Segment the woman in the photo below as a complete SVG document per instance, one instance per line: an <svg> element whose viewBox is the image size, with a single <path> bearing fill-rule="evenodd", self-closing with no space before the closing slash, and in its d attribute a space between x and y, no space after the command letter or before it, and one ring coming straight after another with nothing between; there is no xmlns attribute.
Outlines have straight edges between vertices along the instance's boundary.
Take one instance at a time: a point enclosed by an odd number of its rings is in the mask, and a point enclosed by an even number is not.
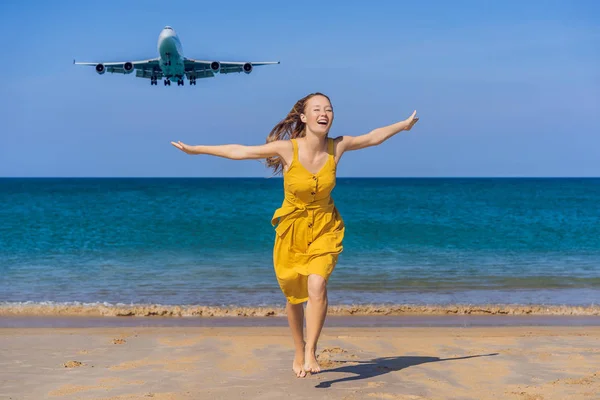
<svg viewBox="0 0 600 400"><path fill-rule="evenodd" d="M273 128L264 145L250 146L235 144L211 146L193 146L178 142L170 142L176 147L189 154L206 154L238 160L266 158L268 166L283 174L285 198L281 207L275 211L271 221L276 231L273 255L275 273L280 287L287 300L286 311L296 350L292 368L298 378L307 374L321 371L316 358L317 343L326 316L328 304L326 286L341 251L345 225L334 204L330 194L335 185L337 164L345 152L378 145L403 130L409 131L417 121L416 111L406 120L374 130L361 136L340 136L334 139L328 137L334 116L330 99L322 93L313 93L299 100L286 117ZM304 307L306 301L307 339L305 343L303 332Z"/></svg>

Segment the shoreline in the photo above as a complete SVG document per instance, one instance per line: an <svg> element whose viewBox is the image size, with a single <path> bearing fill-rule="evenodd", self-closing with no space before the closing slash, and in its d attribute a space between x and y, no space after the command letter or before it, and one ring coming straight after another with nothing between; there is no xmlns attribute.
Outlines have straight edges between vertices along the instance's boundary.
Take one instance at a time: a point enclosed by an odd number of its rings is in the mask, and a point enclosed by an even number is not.
<svg viewBox="0 0 600 400"><path fill-rule="evenodd" d="M345 316L334 315L326 317L325 328L379 329L388 328L475 328L488 328L493 329L529 327L600 327L600 316L565 316L555 315L549 316L515 315L511 316L501 315L445 315L363 316ZM109 317L69 316L0 316L0 330L9 329L46 328L50 329L141 328L180 328L184 329L207 328L287 328L288 322L286 316L237 318L227 317L206 317L202 318L188 317Z"/></svg>
<svg viewBox="0 0 600 400"><path fill-rule="evenodd" d="M0 305L0 317L59 317L172 317L176 318L189 317L205 318L210 317L282 317L286 315L284 307L273 306L253 307L232 306L228 307L189 305L169 305L147 304L119 305L93 304L74 304L6 303ZM450 316L454 315L495 316L600 316L600 305L577 306L563 305L470 305L466 304L442 305L329 305L328 316L342 316L346 317L367 316Z"/></svg>

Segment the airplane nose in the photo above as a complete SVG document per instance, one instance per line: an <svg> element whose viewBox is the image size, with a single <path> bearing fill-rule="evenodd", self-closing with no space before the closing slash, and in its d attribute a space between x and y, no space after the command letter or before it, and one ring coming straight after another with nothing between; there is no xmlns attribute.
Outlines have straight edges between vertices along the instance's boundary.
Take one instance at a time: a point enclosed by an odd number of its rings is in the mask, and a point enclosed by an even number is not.
<svg viewBox="0 0 600 400"><path fill-rule="evenodd" d="M164 35L166 36L161 36L159 41L158 48L158 49L161 54L168 53L172 53L174 52L176 48L176 44L174 39L174 35Z"/></svg>

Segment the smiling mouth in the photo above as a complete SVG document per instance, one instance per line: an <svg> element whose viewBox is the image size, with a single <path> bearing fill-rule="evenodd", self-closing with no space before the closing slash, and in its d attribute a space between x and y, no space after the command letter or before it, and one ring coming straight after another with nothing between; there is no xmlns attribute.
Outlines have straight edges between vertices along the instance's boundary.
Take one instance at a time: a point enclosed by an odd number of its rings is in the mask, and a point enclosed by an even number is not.
<svg viewBox="0 0 600 400"><path fill-rule="evenodd" d="M327 125L328 123L328 121L321 120L316 122L320 125Z"/></svg>

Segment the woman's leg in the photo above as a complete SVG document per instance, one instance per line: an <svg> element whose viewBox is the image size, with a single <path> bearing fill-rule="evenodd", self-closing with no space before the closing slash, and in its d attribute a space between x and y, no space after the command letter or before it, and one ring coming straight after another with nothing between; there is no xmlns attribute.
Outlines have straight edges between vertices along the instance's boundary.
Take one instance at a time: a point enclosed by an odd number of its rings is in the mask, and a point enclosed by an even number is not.
<svg viewBox="0 0 600 400"><path fill-rule="evenodd" d="M295 348L295 355L293 363L293 371L296 373L297 377L304 377L306 374L303 367L305 360L305 345L303 332L304 312L303 304L292 304L287 301L286 310L288 319L288 323L292 332Z"/></svg>
<svg viewBox="0 0 600 400"><path fill-rule="evenodd" d="M305 355L304 368L306 372L320 372L320 367L316 359L316 353L317 343L326 317L328 304L326 282L322 276L314 274L308 276L308 287L309 299L306 308L307 332L307 338L305 350Z"/></svg>

